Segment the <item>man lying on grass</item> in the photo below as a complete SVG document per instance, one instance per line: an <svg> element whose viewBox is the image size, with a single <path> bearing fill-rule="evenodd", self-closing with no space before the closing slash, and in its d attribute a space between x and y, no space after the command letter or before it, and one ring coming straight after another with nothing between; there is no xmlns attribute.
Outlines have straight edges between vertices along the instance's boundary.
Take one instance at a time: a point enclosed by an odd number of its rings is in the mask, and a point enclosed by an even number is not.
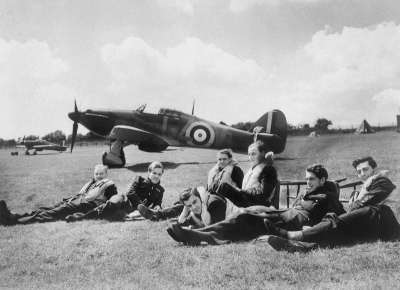
<svg viewBox="0 0 400 290"><path fill-rule="evenodd" d="M4 200L0 201L0 224L5 225L26 224L38 222L40 223L64 219L67 216L77 212L85 213L103 204L111 197L117 194L117 189L113 181L107 179L107 166L101 165L96 165L94 169L94 177L87 183L83 186L79 193L74 196L65 199L61 202L51 207L43 207L30 213L18 214L12 214L8 209Z"/></svg>
<svg viewBox="0 0 400 290"><path fill-rule="evenodd" d="M398 201L398 196L394 196L392 192L396 187L386 176L388 171L377 171L377 162L371 157L365 157L354 161L353 166L356 170L357 175L363 183L360 191L354 191L349 201L349 211L340 215L332 213L327 214L320 222L312 227L299 231L289 231L279 228L274 228L273 232L279 236L270 236L268 239L269 244L274 248L278 250L297 251L308 251L319 246L333 246L380 239L385 241L400 239L399 210L400 205Z"/></svg>
<svg viewBox="0 0 400 290"><path fill-rule="evenodd" d="M232 154L230 149L225 149L218 152L216 166L211 169L208 175L207 191L212 194L216 194L229 199L237 206L241 207L245 207L253 205L259 205L270 206L274 197L276 187L278 182L276 169L273 166L272 152L266 152L264 142L258 141L251 144L248 148L249 159L252 166L243 178L243 174L232 158ZM139 212L146 218L155 221L177 217L182 211L184 207L182 202L178 201L172 207L157 211L151 210L142 205L138 207Z"/></svg>
<svg viewBox="0 0 400 290"><path fill-rule="evenodd" d="M141 217L137 210L138 205L142 205L156 210L161 209L161 205L163 197L164 189L160 184L161 178L164 172L164 167L160 162L154 161L149 165L147 177L136 176L131 184L127 193L114 195L105 203L86 213L76 213L65 218L70 222L86 219L96 219L101 218L115 221L122 220L132 220L138 217Z"/></svg>
<svg viewBox="0 0 400 290"><path fill-rule="evenodd" d="M310 226L319 222L324 215L328 212L335 212L340 215L344 210L338 199L339 195L337 184L327 180L328 174L325 168L321 165L314 165L306 168L306 179L307 183L306 192L298 196L294 202L292 208L279 210L272 207L260 206L253 206L241 209L220 222L198 229L187 229L178 224L172 224L167 230L171 237L179 242L195 245L199 244L203 241L212 244L222 244L230 242L250 240L262 235L268 234L270 229L270 224L275 224L289 230L300 230L305 225Z"/></svg>

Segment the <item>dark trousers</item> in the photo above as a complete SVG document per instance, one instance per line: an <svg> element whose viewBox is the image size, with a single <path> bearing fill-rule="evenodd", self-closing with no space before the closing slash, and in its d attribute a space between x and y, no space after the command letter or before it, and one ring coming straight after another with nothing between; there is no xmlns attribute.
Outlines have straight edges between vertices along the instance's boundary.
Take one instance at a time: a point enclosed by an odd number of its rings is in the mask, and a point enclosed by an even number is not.
<svg viewBox="0 0 400 290"><path fill-rule="evenodd" d="M377 239L388 240L396 239L400 237L400 226L395 217L391 209L385 205L380 205L376 206L366 206L338 216L334 214L328 214L323 218L321 222L310 228L303 230L303 237L305 241L317 242L326 246L331 246L345 244L349 244L362 241L377 240Z"/></svg>
<svg viewBox="0 0 400 290"><path fill-rule="evenodd" d="M96 204L93 202L82 202L78 199L74 199L69 201L64 201L55 205L52 207L43 207L31 213L19 214L14 215L15 223L20 224L38 223L49 222L64 219L68 215L78 212L86 213L96 207Z"/></svg>
<svg viewBox="0 0 400 290"><path fill-rule="evenodd" d="M263 200L263 197L257 196L253 196L245 193L237 189L231 185L227 183L222 183L218 188L215 193L229 199L231 201L237 206L240 207L247 207L255 205L267 205L265 200Z"/></svg>
<svg viewBox="0 0 400 290"><path fill-rule="evenodd" d="M181 213L184 207L183 203L182 203L179 201L172 204L174 205L168 208L164 208L157 211L157 212L159 219L166 219L178 217Z"/></svg>
<svg viewBox="0 0 400 290"><path fill-rule="evenodd" d="M183 230L190 241L199 242L204 241L210 244L223 244L228 242L245 241L253 239L261 235L270 234L264 224L264 219L268 219L275 224L276 223L285 228L292 229L301 229L301 221L305 221L302 215L300 215L296 209L278 210L263 206L252 206L243 209L242 212L233 215L222 221L206 227L194 230Z"/></svg>

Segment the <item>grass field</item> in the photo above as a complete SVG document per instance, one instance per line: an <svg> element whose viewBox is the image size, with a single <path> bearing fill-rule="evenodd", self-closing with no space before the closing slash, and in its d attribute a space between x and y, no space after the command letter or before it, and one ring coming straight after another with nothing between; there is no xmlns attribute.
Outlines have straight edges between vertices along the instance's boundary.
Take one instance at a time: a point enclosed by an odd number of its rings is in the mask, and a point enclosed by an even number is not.
<svg viewBox="0 0 400 290"><path fill-rule="evenodd" d="M240 243L221 246L188 247L180 245L170 239L165 230L168 222L156 222L145 221L127 222L84 221L71 224L63 222L7 227L0 226L0 288L42 289L72 288L79 289L96 288L161 289L328 289L400 289L400 242L387 243L379 242L343 248L317 250L307 254L292 254L274 251L267 244ZM14 212L29 211L39 206L53 204L63 197L76 193L92 174L93 165L99 162L102 153L107 147L77 147L73 154L43 153L36 156L10 156L9 150L0 151L0 199L4 199ZM349 181L355 180L351 162L356 157L373 154L382 168L391 170L391 179L400 187L400 134L393 132L381 132L367 136L347 135L315 138L301 137L289 138L287 148L277 159L276 164L281 179L303 179L306 165L322 162L328 168L331 178L349 177ZM163 206L171 205L176 199L179 191L189 186L204 184L207 172L215 162L215 150L174 149L158 154L143 153L132 146L126 149L127 168L110 170L110 177L117 183L119 191L124 192L133 177L138 174L145 174L150 160L161 160L167 167L161 183L166 189ZM244 171L249 167L246 155L236 155Z"/></svg>

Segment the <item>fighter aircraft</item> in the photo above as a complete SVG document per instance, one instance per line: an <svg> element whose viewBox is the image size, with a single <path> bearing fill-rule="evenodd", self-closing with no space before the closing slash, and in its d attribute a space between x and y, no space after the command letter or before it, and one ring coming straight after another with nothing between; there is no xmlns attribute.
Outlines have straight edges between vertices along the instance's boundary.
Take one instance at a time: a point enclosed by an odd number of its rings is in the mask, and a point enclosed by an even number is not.
<svg viewBox="0 0 400 290"><path fill-rule="evenodd" d="M79 123L96 134L110 139L110 151L103 154L102 158L103 164L113 167L123 167L126 162L123 147L131 144L138 145L139 150L150 152L161 152L169 146L192 147L214 149L231 148L234 152L247 153L247 148L255 139L264 141L270 151L277 153L283 152L286 144L287 126L285 115L280 110L274 110L266 113L255 122L254 130L250 132L233 128L223 123L214 123L194 116L193 107L191 115L172 109L161 108L157 114L145 113L145 104L134 110L93 110L79 111L75 102L74 111L68 114L69 118L74 121L73 125L71 145L71 153L75 142Z"/></svg>
<svg viewBox="0 0 400 290"><path fill-rule="evenodd" d="M25 155L30 155L30 150L32 150L32 154L35 155L37 154L37 151L50 150L62 152L62 151L66 151L67 147L67 146L55 144L48 141L42 139L28 140L24 138L16 143L16 147L21 148L25 148Z"/></svg>

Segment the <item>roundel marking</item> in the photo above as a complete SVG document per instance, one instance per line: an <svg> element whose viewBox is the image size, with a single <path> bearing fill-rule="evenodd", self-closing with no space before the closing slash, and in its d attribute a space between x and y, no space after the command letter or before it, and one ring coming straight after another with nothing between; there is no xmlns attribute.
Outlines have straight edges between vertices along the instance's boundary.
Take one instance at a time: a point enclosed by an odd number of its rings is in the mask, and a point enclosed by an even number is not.
<svg viewBox="0 0 400 290"><path fill-rule="evenodd" d="M185 136L189 138L190 140L188 143L195 146L206 146L208 147L212 145L215 139L215 133L213 128L208 124L204 122L194 122L186 129Z"/></svg>

